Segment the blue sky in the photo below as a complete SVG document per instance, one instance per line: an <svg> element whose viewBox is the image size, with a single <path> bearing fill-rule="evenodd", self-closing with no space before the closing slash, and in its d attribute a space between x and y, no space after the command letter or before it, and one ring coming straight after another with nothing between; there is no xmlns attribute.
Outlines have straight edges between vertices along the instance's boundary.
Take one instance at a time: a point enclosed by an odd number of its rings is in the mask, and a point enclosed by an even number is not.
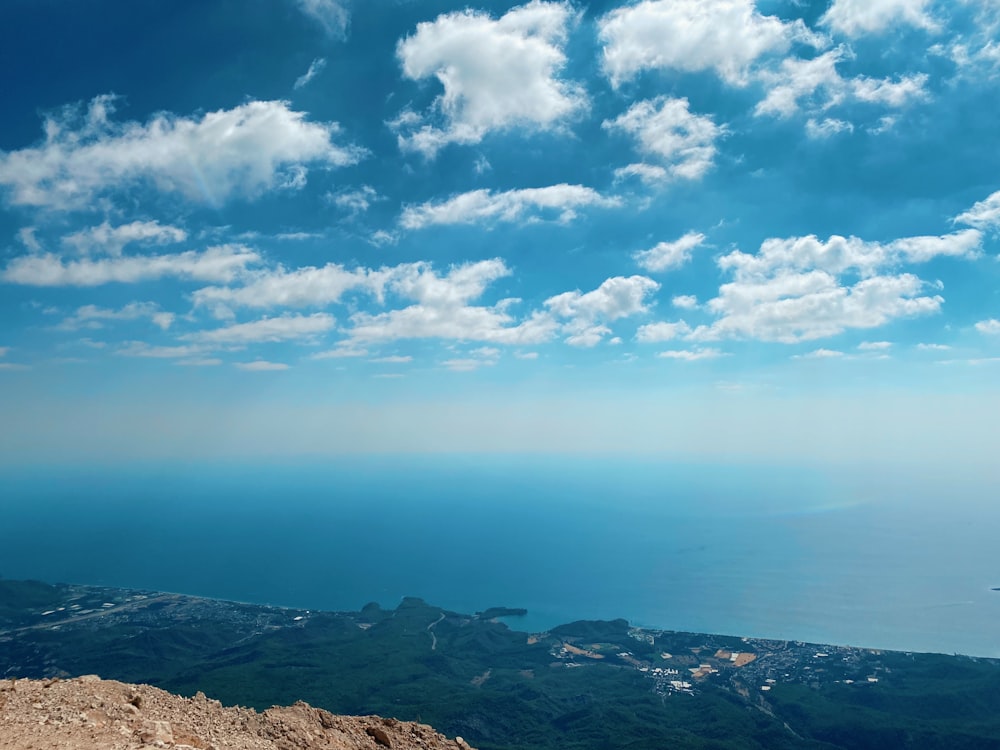
<svg viewBox="0 0 1000 750"><path fill-rule="evenodd" d="M996 442L1000 367L1000 4L993 0L645 0L629 3L292 0L99 1L12 0L0 7L4 116L0 122L0 450L6 462L323 456L354 452L628 452L716 460L875 461L988 469Z"/></svg>

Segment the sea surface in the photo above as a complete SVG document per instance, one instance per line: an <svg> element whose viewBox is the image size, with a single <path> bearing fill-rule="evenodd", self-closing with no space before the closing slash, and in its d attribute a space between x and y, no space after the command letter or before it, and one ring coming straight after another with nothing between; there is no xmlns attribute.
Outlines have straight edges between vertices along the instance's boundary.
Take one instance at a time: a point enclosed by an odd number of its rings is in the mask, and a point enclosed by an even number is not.
<svg viewBox="0 0 1000 750"><path fill-rule="evenodd" d="M673 465L649 460L441 456L413 458L385 457L293 465L199 465L11 470L0 472L0 576L165 591L309 609L356 610L371 600L392 608L407 594L455 611L474 612L493 606L526 607L528 616L507 621L513 628L531 631L578 619L623 617L640 626L893 649L1000 657L1000 574L1000 511L977 483L908 484L883 475L862 476L840 470L747 466Z"/></svg>

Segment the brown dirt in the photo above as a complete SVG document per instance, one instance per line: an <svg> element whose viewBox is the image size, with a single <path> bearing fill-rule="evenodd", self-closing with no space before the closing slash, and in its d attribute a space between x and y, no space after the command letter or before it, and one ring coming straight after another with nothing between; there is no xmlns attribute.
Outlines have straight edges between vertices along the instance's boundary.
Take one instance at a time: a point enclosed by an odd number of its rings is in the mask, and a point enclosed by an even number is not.
<svg viewBox="0 0 1000 750"><path fill-rule="evenodd" d="M469 750L463 738L448 739L426 725L374 717L350 717L334 715L301 702L289 707L274 707L260 713L242 707L226 707L200 693L193 698L186 699L146 685L131 685L90 676L69 680L0 680L0 746L5 750L137 750L141 748L173 748L179 750L373 750L388 747L398 750Z"/></svg>

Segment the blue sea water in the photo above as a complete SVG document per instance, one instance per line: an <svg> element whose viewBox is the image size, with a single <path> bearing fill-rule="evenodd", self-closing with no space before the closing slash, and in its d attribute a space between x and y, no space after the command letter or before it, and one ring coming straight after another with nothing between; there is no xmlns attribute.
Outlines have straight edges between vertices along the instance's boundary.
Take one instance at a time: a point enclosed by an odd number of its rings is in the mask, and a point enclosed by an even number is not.
<svg viewBox="0 0 1000 750"><path fill-rule="evenodd" d="M8 471L0 477L0 576L151 589L312 609L357 609L371 600L391 608L406 594L464 613L499 605L525 607L529 616L508 622L517 629L540 630L575 619L624 617L642 626L907 650L1000 656L1000 574L999 511L972 495L976 488L924 489L823 470L675 465L618 459L544 459L451 456L366 458L325 464L196 466Z"/></svg>

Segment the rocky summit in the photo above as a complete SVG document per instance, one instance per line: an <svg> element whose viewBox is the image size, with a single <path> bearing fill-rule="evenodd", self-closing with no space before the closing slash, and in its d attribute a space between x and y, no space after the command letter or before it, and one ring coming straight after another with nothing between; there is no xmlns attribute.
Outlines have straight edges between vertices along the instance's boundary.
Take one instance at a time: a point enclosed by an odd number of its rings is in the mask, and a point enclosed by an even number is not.
<svg viewBox="0 0 1000 750"><path fill-rule="evenodd" d="M273 707L260 713L243 707L226 707L198 692L193 698L184 698L153 687L103 680L94 675L65 680L0 680L0 746L6 750L126 750L142 748L173 748L179 750L380 750L385 747L400 750L469 750L469 746L460 736L450 740L427 725L372 716L339 716L300 702L288 707Z"/></svg>

